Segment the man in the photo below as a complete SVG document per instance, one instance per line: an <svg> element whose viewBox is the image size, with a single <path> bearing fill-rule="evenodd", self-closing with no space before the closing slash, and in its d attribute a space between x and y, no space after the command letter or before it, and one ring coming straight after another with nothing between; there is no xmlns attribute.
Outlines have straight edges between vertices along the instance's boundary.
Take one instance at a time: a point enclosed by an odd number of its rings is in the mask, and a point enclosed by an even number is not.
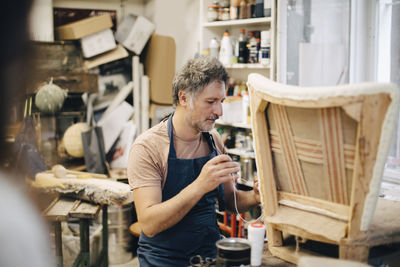
<svg viewBox="0 0 400 267"><path fill-rule="evenodd" d="M133 189L135 207L142 232L139 241L138 256L141 266L188 266L191 256L200 255L204 258L216 256L215 242L221 238L216 220L215 204L217 198L220 209L225 206L229 211L235 211L234 194L234 183L241 168L225 152L220 136L213 128L216 120L222 113L222 103L225 98L225 88L228 76L222 64L215 58L203 56L189 61L176 75L173 82L173 100L177 110L170 117L147 131L137 138L131 150L128 167L129 182ZM259 204L258 191L236 191L237 207L240 213Z"/></svg>

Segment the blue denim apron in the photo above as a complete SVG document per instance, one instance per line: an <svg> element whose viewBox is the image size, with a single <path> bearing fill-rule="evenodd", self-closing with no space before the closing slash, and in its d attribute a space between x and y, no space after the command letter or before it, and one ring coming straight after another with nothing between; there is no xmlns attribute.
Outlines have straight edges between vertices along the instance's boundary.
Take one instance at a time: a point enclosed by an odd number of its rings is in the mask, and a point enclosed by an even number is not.
<svg viewBox="0 0 400 267"><path fill-rule="evenodd" d="M177 224L153 237L148 237L142 232L139 239L138 257L141 267L154 266L160 267L177 266L188 266L190 258L195 255L199 255L203 258L208 257L216 258L216 243L220 238L219 230L216 219L215 204L218 197L219 208L223 211L224 207L223 186L221 184L214 190L205 194L193 208ZM165 184L162 193L162 201L165 201L173 197L190 184L198 177L205 163L218 154L212 135L207 132L202 133L206 139L211 151L208 156L192 159L181 159L177 158L173 140L172 114L168 121L168 133L170 140L170 144L168 160L168 171Z"/></svg>

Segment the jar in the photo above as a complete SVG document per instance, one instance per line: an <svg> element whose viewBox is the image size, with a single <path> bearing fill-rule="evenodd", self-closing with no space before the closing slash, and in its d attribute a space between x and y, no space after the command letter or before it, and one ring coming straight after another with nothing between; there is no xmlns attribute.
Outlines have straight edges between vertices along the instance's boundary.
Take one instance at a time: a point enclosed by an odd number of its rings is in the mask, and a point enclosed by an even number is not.
<svg viewBox="0 0 400 267"><path fill-rule="evenodd" d="M216 242L217 252L216 263L216 267L239 266L250 266L251 256L251 245L248 240L241 238L231 238L222 239Z"/></svg>
<svg viewBox="0 0 400 267"><path fill-rule="evenodd" d="M219 2L220 6L225 8L229 8L230 2L230 0L220 0Z"/></svg>
<svg viewBox="0 0 400 267"><path fill-rule="evenodd" d="M223 12L221 16L221 20L225 21L230 19L230 10L229 8L225 8L224 7Z"/></svg>
<svg viewBox="0 0 400 267"><path fill-rule="evenodd" d="M216 21L218 18L218 10L219 6L215 5L210 5L209 7L208 5L207 19L209 22Z"/></svg>
<svg viewBox="0 0 400 267"><path fill-rule="evenodd" d="M240 149L245 149L245 140L246 136L244 131L239 130L235 135L235 148Z"/></svg>
<svg viewBox="0 0 400 267"><path fill-rule="evenodd" d="M223 17L224 12L224 8L220 7L218 9L218 20L220 20L221 21Z"/></svg>

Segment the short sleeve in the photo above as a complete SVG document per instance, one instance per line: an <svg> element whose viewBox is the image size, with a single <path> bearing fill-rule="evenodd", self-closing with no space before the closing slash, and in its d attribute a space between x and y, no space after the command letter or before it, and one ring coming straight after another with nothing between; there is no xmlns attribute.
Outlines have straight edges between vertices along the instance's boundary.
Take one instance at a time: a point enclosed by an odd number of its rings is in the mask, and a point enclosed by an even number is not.
<svg viewBox="0 0 400 267"><path fill-rule="evenodd" d="M150 187L155 186L161 187L163 175L161 169L160 164L158 164L157 156L154 151L142 144L134 144L131 149L128 161L128 167L127 171L129 183L132 189L143 187Z"/></svg>

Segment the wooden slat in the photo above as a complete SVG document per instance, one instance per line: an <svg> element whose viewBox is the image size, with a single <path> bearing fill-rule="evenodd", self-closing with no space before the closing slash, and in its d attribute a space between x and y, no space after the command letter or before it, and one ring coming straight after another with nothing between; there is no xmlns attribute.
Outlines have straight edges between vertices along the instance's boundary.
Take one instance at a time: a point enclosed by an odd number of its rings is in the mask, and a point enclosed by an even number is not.
<svg viewBox="0 0 400 267"><path fill-rule="evenodd" d="M349 226L349 239L356 239L361 238L366 234L361 229L361 219L363 214L366 195L369 193L370 188L369 188L375 165L376 157L380 139L382 132L381 130L387 110L391 101L389 94L380 94L376 95L364 96L365 100L362 107L360 122L358 128L356 147L355 168L353 175L351 206L351 214Z"/></svg>
<svg viewBox="0 0 400 267"><path fill-rule="evenodd" d="M75 200L70 198L60 198L52 205L50 209L49 208L45 214L44 214L47 219L51 221L64 221L68 219L70 211L71 211L79 200Z"/></svg>
<svg viewBox="0 0 400 267"><path fill-rule="evenodd" d="M334 202L344 204L348 204L349 202L347 191L346 175L345 171L344 154L343 134L340 108L336 107L337 108L329 108L319 109L318 112L319 116L320 132L322 143L324 163L324 171L325 175L328 179L329 185L329 199Z"/></svg>
<svg viewBox="0 0 400 267"><path fill-rule="evenodd" d="M310 139L302 138L294 136L295 145L299 159L303 161L318 164L323 164L324 160L322 148L322 143L318 141ZM345 167L350 170L354 169L355 147L354 145L344 144L344 153ZM270 133L272 150L274 152L282 154L282 147L279 135L277 131L271 130L268 132Z"/></svg>
<svg viewBox="0 0 400 267"><path fill-rule="evenodd" d="M290 246L278 247L273 247L269 246L269 249L272 255L279 258L292 263L297 264L298 261L300 257L307 256L321 256L321 255L308 250L302 249L298 251L296 251L296 246L292 245L293 246L288 245Z"/></svg>
<svg viewBox="0 0 400 267"><path fill-rule="evenodd" d="M93 219L97 217L99 212L101 208L101 205L89 203L87 202L81 201L79 205L69 212L69 215L73 218L78 218Z"/></svg>
<svg viewBox="0 0 400 267"><path fill-rule="evenodd" d="M271 104L271 110L276 122L281 142L283 153L283 157L285 161L287 167L288 175L291 187L292 192L297 194L308 195L307 187L304 179L304 175L301 167L294 142L294 140L289 120L285 107L279 105Z"/></svg>
<svg viewBox="0 0 400 267"><path fill-rule="evenodd" d="M271 148L268 136L268 130L266 121L265 110L267 106L267 102L263 101L259 98L251 97L251 115L253 130L253 134L255 142L256 160L258 168L258 173L260 177L260 186L263 203L263 208L266 215L272 215L275 213L278 206L276 184L273 169L272 155ZM250 95L254 94L254 89L249 85Z"/></svg>
<svg viewBox="0 0 400 267"><path fill-rule="evenodd" d="M279 201L283 200L287 200L296 202L302 205L307 206L314 207L323 211L328 211L326 212L337 214L337 218L348 221L349 220L350 208L349 206L331 202L324 200L310 197L306 196L298 195L280 191L278 193L278 197ZM320 214L325 215L322 211Z"/></svg>
<svg viewBox="0 0 400 267"><path fill-rule="evenodd" d="M299 236L303 238L327 243L334 244L339 244L340 241L347 236L348 223L342 221L318 214L280 205L280 206L275 215L271 216L266 216L264 219L265 223L272 224L274 228L289 234Z"/></svg>

